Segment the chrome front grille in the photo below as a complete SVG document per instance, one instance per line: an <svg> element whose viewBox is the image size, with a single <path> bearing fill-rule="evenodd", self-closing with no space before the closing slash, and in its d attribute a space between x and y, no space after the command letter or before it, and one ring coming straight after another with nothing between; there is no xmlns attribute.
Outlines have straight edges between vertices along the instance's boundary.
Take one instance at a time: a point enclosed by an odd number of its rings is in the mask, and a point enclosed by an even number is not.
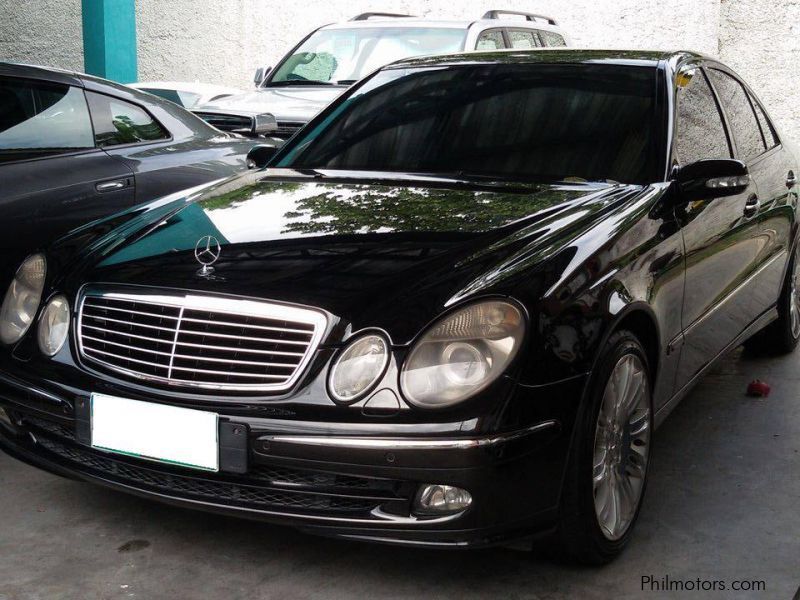
<svg viewBox="0 0 800 600"><path fill-rule="evenodd" d="M264 302L195 295L130 294L86 291L80 299L78 326L78 346L83 359L128 376L177 386L248 391L280 391L288 389L297 381L316 349L327 324L324 314L318 311Z"/></svg>
<svg viewBox="0 0 800 600"><path fill-rule="evenodd" d="M204 112L199 111L194 113L209 124L223 131L242 133L248 133L252 131L253 127L253 117L229 114L223 114Z"/></svg>
<svg viewBox="0 0 800 600"><path fill-rule="evenodd" d="M267 135L272 135L283 138L288 138L292 136L304 126L304 122L277 121L277 129Z"/></svg>

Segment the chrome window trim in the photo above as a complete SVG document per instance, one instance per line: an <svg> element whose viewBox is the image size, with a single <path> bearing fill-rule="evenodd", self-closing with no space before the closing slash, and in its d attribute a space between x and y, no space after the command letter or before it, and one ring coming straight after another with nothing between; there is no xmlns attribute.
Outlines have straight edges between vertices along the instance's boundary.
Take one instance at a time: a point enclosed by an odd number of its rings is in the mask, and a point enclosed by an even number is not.
<svg viewBox="0 0 800 600"><path fill-rule="evenodd" d="M139 293L88 290L88 284L79 291L75 336L80 360L135 379L181 388L247 392L283 392L293 387L304 373L319 346L328 324L328 319L322 311L270 302L239 298L222 297L191 292L169 294L143 291ZM182 344L178 342L179 325L185 309L206 311L241 316L250 316L303 323L313 326L310 340L293 374L284 383L234 384L199 382L171 379L172 359L180 353L179 348ZM169 376L165 377L140 373L111 364L87 354L83 344L83 325L84 303L91 298L118 300L178 308L181 312L175 327L176 336L171 344ZM241 339L257 339L244 336ZM128 359L134 362L147 362ZM162 329L171 331L171 327ZM240 374L229 373L236 376Z"/></svg>

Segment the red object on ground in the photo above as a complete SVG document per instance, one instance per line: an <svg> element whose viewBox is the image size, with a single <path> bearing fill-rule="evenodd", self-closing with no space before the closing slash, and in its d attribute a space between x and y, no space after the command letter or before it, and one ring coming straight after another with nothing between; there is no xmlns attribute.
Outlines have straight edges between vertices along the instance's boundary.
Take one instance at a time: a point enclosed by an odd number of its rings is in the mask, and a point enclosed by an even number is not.
<svg viewBox="0 0 800 600"><path fill-rule="evenodd" d="M747 390L747 395L755 397L766 397L769 395L771 388L768 384L760 380L757 379L749 383Z"/></svg>

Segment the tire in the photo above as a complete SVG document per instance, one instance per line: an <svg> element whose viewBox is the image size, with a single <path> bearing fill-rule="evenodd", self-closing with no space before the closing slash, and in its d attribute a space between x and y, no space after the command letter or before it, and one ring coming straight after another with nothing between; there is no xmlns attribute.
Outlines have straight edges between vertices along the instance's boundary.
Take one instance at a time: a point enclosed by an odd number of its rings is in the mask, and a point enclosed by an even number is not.
<svg viewBox="0 0 800 600"><path fill-rule="evenodd" d="M798 252L799 246L795 251L789 266L782 290L777 305L779 318L744 343L746 349L759 354L776 355L792 353L800 341L800 260L798 260Z"/></svg>
<svg viewBox="0 0 800 600"><path fill-rule="evenodd" d="M622 552L628 543L640 510L646 486L652 440L653 407L652 402L652 377L646 354L639 340L629 331L622 330L613 334L606 344L590 384L589 392L576 422L573 444L564 485L557 536L561 551L567 559L584 564L601 565L609 562ZM616 398L622 398L626 411L610 410ZM626 382L636 388L621 387Z"/></svg>

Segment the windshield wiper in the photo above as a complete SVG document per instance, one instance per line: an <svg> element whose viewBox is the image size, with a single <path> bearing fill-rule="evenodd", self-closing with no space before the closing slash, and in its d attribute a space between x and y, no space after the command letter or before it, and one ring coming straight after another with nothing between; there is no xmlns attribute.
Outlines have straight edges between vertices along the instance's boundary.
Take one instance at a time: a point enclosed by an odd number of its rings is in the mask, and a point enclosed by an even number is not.
<svg viewBox="0 0 800 600"><path fill-rule="evenodd" d="M277 87L300 86L334 86L338 83L330 82L313 80L299 79L297 80L285 80L274 82L270 82L264 87Z"/></svg>

